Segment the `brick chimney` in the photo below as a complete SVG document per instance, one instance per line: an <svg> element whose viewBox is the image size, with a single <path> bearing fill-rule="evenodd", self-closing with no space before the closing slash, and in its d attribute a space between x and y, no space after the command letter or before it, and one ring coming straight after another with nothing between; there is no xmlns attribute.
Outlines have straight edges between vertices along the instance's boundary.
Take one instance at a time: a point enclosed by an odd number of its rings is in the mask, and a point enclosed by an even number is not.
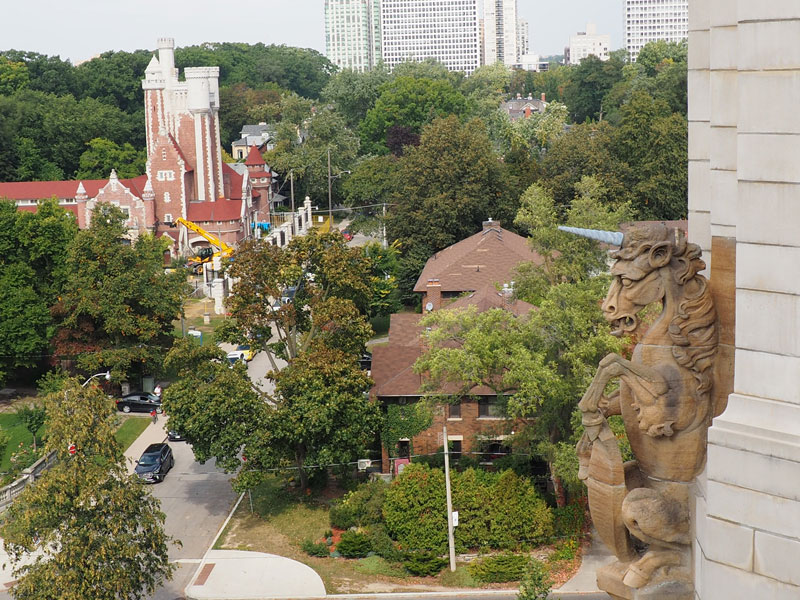
<svg viewBox="0 0 800 600"><path fill-rule="evenodd" d="M531 116L532 112L531 108L530 106L526 106L524 109L524 118L528 118Z"/></svg>
<svg viewBox="0 0 800 600"><path fill-rule="evenodd" d="M428 279L426 293L423 299L423 315L439 309L441 305L441 284L439 278Z"/></svg>
<svg viewBox="0 0 800 600"><path fill-rule="evenodd" d="M546 96L545 92L542 92L541 95L541 102L546 102Z"/></svg>

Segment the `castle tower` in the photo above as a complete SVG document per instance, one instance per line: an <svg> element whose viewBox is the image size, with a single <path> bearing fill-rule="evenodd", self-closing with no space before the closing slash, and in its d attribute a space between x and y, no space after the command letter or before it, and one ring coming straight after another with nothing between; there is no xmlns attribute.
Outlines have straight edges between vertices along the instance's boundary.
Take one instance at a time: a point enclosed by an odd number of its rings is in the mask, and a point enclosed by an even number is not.
<svg viewBox="0 0 800 600"><path fill-rule="evenodd" d="M158 57L154 56L147 67L142 85L145 95L145 113L147 160L147 174L152 187L154 216L157 231L166 229L163 224L181 217L187 218L189 204L193 202L213 202L224 196L222 159L220 150L218 67L197 67L185 69L185 81L180 81L174 62L174 39L161 37L158 41Z"/></svg>

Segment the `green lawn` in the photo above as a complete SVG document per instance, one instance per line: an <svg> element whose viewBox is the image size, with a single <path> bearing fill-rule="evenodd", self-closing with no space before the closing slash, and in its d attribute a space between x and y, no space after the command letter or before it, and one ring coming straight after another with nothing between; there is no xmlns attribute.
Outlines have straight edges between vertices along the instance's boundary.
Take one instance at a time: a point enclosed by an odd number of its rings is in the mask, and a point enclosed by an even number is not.
<svg viewBox="0 0 800 600"><path fill-rule="evenodd" d="M128 416L124 421L115 434L115 439L120 445L123 452L133 443L150 423L150 417L144 417Z"/></svg>
<svg viewBox="0 0 800 600"><path fill-rule="evenodd" d="M2 454L2 460L0 460L0 472L7 472L10 467L10 457L19 447L20 443L27 445L32 442L32 436L25 427L24 423L18 419L15 413L0 413L0 429L4 433L9 436L9 441L5 449ZM43 428L38 431L38 441L40 442L44 430Z"/></svg>
<svg viewBox="0 0 800 600"><path fill-rule="evenodd" d="M18 450L20 444L29 445L32 441L32 437L15 413L0 413L0 430L9 436L9 442L2 454L2 460L0 460L0 472L7 472L10 467L10 458L13 453ZM150 421L149 417L127 417L114 435L120 444L124 452L131 444L142 432L146 428ZM44 426L37 433L38 443L42 443L42 437L45 431Z"/></svg>

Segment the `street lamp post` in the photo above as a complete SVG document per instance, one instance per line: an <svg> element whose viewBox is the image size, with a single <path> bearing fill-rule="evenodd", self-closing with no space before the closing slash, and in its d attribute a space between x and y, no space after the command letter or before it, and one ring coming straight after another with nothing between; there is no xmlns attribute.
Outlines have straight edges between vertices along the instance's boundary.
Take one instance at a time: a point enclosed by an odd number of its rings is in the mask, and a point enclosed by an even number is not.
<svg viewBox="0 0 800 600"><path fill-rule="evenodd" d="M82 385L82 387L86 387L89 382L98 377L103 377L108 382L111 378L110 371L105 371L107 372L103 372L95 374L88 378Z"/></svg>

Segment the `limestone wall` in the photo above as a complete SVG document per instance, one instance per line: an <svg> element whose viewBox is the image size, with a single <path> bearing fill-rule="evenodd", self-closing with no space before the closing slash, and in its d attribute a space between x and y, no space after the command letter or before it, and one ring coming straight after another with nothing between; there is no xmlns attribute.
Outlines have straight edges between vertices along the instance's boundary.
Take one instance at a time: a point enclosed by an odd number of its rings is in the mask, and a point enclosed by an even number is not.
<svg viewBox="0 0 800 600"><path fill-rule="evenodd" d="M800 109L800 3L789 0L763 2L720 0L693 0L689 4L689 237L711 255L710 273L720 313L722 352L720 389L731 388L726 407L710 429L706 472L697 484L696 511L695 575L697 599L769 598L775 600L800 598Z"/></svg>

